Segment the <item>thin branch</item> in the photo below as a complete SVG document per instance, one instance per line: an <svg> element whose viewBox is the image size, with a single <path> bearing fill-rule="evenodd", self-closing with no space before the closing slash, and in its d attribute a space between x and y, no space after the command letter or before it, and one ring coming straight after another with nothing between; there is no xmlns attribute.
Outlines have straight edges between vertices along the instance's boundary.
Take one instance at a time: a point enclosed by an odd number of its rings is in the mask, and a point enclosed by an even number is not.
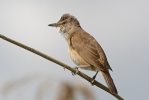
<svg viewBox="0 0 149 100"><path fill-rule="evenodd" d="M71 71L72 72L76 72L76 70L75 69L71 67L66 64L64 64L64 63L57 60L41 52L30 47L16 41L9 38L5 36L0 34L0 38L1 38L9 42L11 42L11 43L23 48L27 50L40 56L44 58L57 64ZM109 93L115 97L120 100L125 100L117 94L111 94L111 93L108 88L95 80L94 83L94 85L104 90ZM92 80L92 78L83 73L79 71L77 74L81 77L88 81L89 82L93 81Z"/></svg>

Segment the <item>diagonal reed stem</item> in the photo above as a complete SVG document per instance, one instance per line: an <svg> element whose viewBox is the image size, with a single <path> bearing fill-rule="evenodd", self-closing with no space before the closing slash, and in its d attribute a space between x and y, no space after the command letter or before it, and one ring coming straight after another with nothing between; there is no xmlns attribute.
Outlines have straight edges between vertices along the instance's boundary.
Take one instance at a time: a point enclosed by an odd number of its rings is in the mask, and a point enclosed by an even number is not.
<svg viewBox="0 0 149 100"><path fill-rule="evenodd" d="M70 71L75 73L77 71L75 69L62 62L59 61L41 52L32 48L21 43L9 38L5 36L0 34L0 38L1 38L9 42L25 49L42 57L59 65L62 67L66 68L66 69L70 70ZM119 100L124 100L122 97L117 94L111 94L111 93L107 87L95 80L93 84L98 87L102 89L115 97ZM79 71L77 74L81 77L88 81L89 82L93 81L92 80L92 78L83 73Z"/></svg>

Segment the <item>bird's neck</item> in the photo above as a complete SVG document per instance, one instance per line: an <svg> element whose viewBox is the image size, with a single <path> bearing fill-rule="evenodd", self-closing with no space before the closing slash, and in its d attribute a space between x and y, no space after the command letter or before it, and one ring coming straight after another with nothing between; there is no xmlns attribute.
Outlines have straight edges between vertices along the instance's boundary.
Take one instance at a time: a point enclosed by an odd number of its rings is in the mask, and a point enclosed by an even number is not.
<svg viewBox="0 0 149 100"><path fill-rule="evenodd" d="M75 34L73 33L77 33L74 31L77 31L81 28L79 27L73 26L69 27L65 27L61 26L62 27L58 27L58 30L68 43L69 39L70 41L70 38Z"/></svg>

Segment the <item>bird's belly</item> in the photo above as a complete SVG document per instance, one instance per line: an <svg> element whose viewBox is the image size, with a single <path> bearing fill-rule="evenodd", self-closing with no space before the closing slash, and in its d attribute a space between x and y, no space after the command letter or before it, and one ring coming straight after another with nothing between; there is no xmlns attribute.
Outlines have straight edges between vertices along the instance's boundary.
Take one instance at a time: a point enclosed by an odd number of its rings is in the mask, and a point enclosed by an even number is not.
<svg viewBox="0 0 149 100"><path fill-rule="evenodd" d="M87 62L79 55L78 54L78 53L69 46L68 51L71 58L76 65L80 68L86 69L87 70L91 70L95 71L96 70L95 67L94 67Z"/></svg>

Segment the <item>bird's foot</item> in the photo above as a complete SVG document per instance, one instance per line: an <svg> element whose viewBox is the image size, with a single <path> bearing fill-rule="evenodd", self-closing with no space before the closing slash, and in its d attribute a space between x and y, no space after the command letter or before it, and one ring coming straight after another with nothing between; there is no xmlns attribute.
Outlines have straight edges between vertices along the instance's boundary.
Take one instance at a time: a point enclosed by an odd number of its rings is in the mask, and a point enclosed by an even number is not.
<svg viewBox="0 0 149 100"><path fill-rule="evenodd" d="M95 79L98 73L98 70L96 73L92 78L91 84L93 87Z"/></svg>
<svg viewBox="0 0 149 100"><path fill-rule="evenodd" d="M73 76L77 74L79 72L78 67L75 67L73 68L77 71L73 72L72 73Z"/></svg>
<svg viewBox="0 0 149 100"><path fill-rule="evenodd" d="M91 82L90 82L92 86L94 85L95 77L93 75Z"/></svg>

